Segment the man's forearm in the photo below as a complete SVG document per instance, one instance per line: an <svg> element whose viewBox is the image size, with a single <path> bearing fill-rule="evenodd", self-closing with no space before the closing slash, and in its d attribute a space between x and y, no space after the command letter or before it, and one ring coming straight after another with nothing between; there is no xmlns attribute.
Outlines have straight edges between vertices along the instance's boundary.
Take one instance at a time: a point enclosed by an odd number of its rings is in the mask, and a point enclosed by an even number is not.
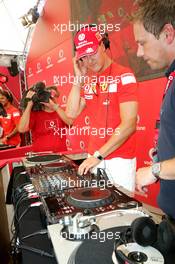
<svg viewBox="0 0 175 264"><path fill-rule="evenodd" d="M18 125L18 131L22 133L27 132L29 129L30 113L31 114L32 105L30 105L29 102L21 117L20 121Z"/></svg>
<svg viewBox="0 0 175 264"><path fill-rule="evenodd" d="M78 116L80 107L80 99L81 99L80 95L81 85L79 84L74 84L70 92L67 103L66 111L66 115L69 117L74 119L75 118Z"/></svg>

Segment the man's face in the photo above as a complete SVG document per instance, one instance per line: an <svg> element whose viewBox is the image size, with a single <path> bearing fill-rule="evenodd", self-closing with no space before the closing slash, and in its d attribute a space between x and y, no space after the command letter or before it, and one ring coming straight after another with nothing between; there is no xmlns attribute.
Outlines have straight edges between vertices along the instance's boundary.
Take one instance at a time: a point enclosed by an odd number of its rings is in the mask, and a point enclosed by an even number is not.
<svg viewBox="0 0 175 264"><path fill-rule="evenodd" d="M82 59L84 63L89 70L93 72L98 73L102 71L105 64L105 56L104 47L103 45L99 45L99 46L96 53L95 54L82 57Z"/></svg>
<svg viewBox="0 0 175 264"><path fill-rule="evenodd" d="M143 58L153 70L160 69L162 69L168 66L168 59L166 53L166 44L165 39L163 34L161 33L158 39L151 33L145 30L145 29L142 23L138 21L134 23L134 33L135 41L136 41L138 45L137 52L137 56L139 57L143 57Z"/></svg>

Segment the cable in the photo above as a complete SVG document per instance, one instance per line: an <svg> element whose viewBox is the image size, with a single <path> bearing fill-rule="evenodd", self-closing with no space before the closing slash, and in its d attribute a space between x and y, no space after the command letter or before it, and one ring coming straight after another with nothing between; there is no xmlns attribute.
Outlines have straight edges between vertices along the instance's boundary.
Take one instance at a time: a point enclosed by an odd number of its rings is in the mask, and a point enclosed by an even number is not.
<svg viewBox="0 0 175 264"><path fill-rule="evenodd" d="M27 250L41 255L41 256L45 256L51 258L55 258L55 255L53 254L51 254L43 250L42 250L28 246L24 244L20 244L18 247L18 248Z"/></svg>
<svg viewBox="0 0 175 264"><path fill-rule="evenodd" d="M23 240L31 237L36 235L40 235L47 234L48 233L47 229L44 229L37 231L25 236L20 239L21 240Z"/></svg>

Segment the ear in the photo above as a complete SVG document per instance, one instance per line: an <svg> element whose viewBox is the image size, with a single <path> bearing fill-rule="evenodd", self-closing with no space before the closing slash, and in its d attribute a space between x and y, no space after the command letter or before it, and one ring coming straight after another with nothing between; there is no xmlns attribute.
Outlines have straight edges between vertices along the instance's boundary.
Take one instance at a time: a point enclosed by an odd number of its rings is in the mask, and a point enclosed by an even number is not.
<svg viewBox="0 0 175 264"><path fill-rule="evenodd" d="M164 34L167 44L172 44L172 43L175 39L175 30L171 24L165 24L163 28L162 33L164 33Z"/></svg>

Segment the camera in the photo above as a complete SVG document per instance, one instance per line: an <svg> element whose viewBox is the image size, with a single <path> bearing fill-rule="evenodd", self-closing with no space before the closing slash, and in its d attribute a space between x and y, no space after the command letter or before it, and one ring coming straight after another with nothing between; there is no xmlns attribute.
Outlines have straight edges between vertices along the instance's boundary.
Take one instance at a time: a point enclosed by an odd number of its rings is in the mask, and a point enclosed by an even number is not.
<svg viewBox="0 0 175 264"><path fill-rule="evenodd" d="M48 103L49 101L50 96L51 98L51 94L50 92L46 90L46 87L44 83L43 82L39 82L31 88L35 93L32 97L32 100L34 104L37 103L41 103L43 102Z"/></svg>
<svg viewBox="0 0 175 264"><path fill-rule="evenodd" d="M43 82L39 82L34 85L27 91L25 92L21 101L20 106L23 109L25 109L27 105L28 101L32 100L33 102L32 112L33 111L41 111L43 108L42 102L48 103L50 98L51 98L51 94L50 91L47 90L45 84ZM35 93L30 100L30 98L26 98L27 94L29 90L31 90L35 92Z"/></svg>

